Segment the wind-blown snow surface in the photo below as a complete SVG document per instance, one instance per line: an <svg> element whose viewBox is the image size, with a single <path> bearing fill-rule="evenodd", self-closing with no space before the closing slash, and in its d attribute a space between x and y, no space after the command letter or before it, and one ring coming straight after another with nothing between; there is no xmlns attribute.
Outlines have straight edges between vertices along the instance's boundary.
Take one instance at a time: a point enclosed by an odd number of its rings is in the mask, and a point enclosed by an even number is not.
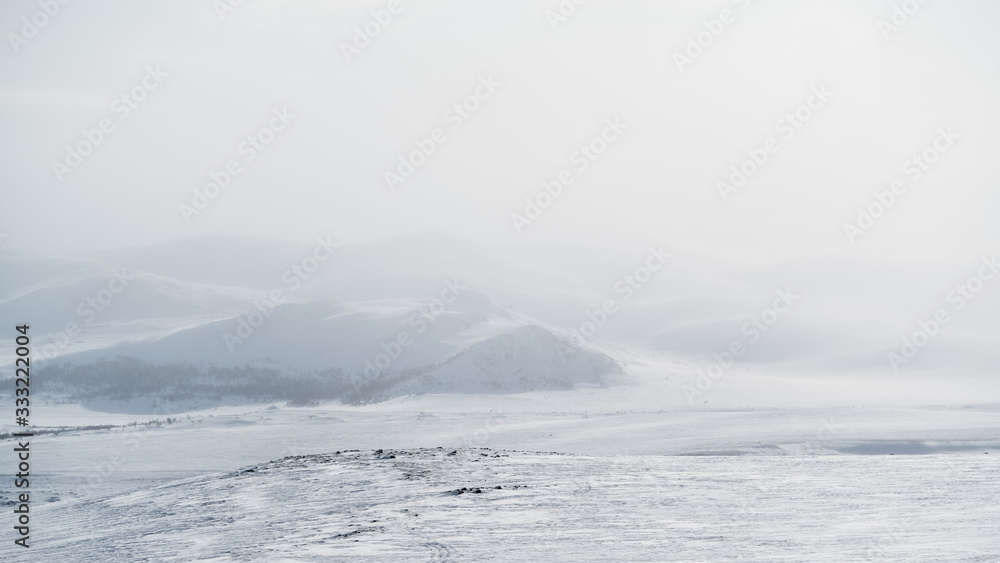
<svg viewBox="0 0 1000 563"><path fill-rule="evenodd" d="M649 561L786 560L793 561L992 561L999 550L1000 406L971 404L964 407L747 409L648 411L652 393L633 394L631 405L614 387L508 395L423 395L364 406L238 406L156 415L180 419L165 425L120 426L147 416L88 411L75 404L38 403L40 427L112 424L110 429L39 434L32 440L32 549L25 553L8 542L0 545L0 560L49 561L341 561L362 560ZM0 487L0 502L9 502L14 492L9 474ZM610 400L599 411L591 393ZM482 491L447 494L463 487Z"/></svg>
<svg viewBox="0 0 1000 563"><path fill-rule="evenodd" d="M991 561L1000 553L1000 485L996 463L986 456L673 457L641 456L603 458L476 448L355 451L292 457L127 493L49 505L35 513L41 530L32 555L40 561L581 561Z"/></svg>

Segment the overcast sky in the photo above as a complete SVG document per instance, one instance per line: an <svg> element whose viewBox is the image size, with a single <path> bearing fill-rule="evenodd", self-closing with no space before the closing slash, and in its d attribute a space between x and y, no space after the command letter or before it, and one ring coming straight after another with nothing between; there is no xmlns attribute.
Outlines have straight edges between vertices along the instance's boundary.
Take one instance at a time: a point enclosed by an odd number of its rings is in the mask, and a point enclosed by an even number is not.
<svg viewBox="0 0 1000 563"><path fill-rule="evenodd" d="M404 1L368 45L344 50L389 2L248 1L221 16L211 0L179 0L168 2L70 2L33 34L23 18L43 21L37 2L4 2L0 7L0 28L7 39L0 53L0 230L3 248L89 250L216 233L236 233L305 241L333 232L345 243L435 229L485 241L603 241L612 244L654 241L729 258L756 261L833 253L874 257L969 258L992 253L997 236L1000 72L1000 6L973 0L927 3L894 31L878 24L892 16L894 3L888 0L655 2L643 1L588 2L557 22L558 1ZM850 244L843 226L899 178L907 189L874 225ZM510 218L565 168L575 181L520 234ZM772 137L778 148L742 188L723 202L717 184ZM206 209L185 219L179 207L232 160L241 171ZM428 158L392 192L384 176L438 127L446 135ZM114 127L77 167L59 174L70 147L107 119ZM916 180L903 167L950 127L954 134L947 151ZM780 129L783 116L809 101L813 87L831 93L789 139ZM602 134L616 137L584 171L573 153ZM271 123L283 127L250 162L243 142ZM699 54L686 62L678 58L707 26L719 32ZM482 97L458 128L448 109L478 91ZM119 97L138 87L144 99L126 113ZM604 131L608 119L628 126L621 134ZM727 9L729 24L712 24ZM288 124L271 119L284 109Z"/></svg>

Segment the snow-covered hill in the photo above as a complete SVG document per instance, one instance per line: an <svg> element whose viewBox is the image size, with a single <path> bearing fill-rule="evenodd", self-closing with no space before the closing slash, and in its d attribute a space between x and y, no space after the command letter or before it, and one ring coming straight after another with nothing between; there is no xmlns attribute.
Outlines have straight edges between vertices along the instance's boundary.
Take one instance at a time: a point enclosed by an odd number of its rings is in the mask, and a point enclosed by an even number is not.
<svg viewBox="0 0 1000 563"><path fill-rule="evenodd" d="M200 237L70 260L0 250L0 316L32 325L35 364L82 368L114 365L115 358L131 358L146 366L144 373L174 369L221 370L225 379L239 378L240 369L271 370L282 377L308 376L315 380L295 392L295 397L328 387L321 397L341 394L345 385L383 397L425 392L515 392L592 384L605 375L624 370L630 377L663 377L674 364L684 364L691 382L737 342L746 350L733 369L769 373L772 369L833 378L860 373L895 378L886 356L919 327L913 302L928 301L927 312L947 304L948 273L912 280L882 264L807 261L748 268L677 253L654 273L640 271L656 253L641 247L634 254L562 245L486 245L435 232L368 243L341 245L329 236L306 245L228 237ZM987 288L904 367L904 375L939 374L961 368L963 375L987 376L1000 358L995 327L1000 294ZM901 283L901 290L857 302L863 279L874 277ZM581 354L565 354L559 350L567 340L578 342ZM797 296L777 313L775 301L780 294ZM11 348L3 348L0 361L12 361ZM575 335L583 328L590 335L584 343Z"/></svg>
<svg viewBox="0 0 1000 563"><path fill-rule="evenodd" d="M310 332L311 341L294 340L295 332L273 331L294 344L282 349L291 356L259 357L242 364L235 362L185 362L172 360L169 352L179 350L195 351L197 358L217 357L219 345L203 335L212 334L211 327L191 329L160 340L113 347L127 355L106 357L103 350L71 357L76 361L46 367L39 372L42 390L67 394L95 406L110 400L152 404L165 400L191 400L203 405L223 401L291 401L295 403L336 400L354 403L380 401L403 395L427 393L519 393L549 389L571 389L580 384L600 384L603 376L620 373L621 367L611 357L562 340L539 326L525 325L465 347L444 345L437 339L430 339L402 363L404 348L391 340L397 347L373 356L375 363L345 362L345 358L356 358L347 346L364 346L373 328L357 321L356 315L333 309L329 318L319 320L294 316L290 331L300 327L325 329L322 333ZM458 334L481 333L496 327L456 322L454 327L469 329ZM321 321L332 319L354 319L348 326L328 326ZM292 305L292 313L315 313L317 309ZM312 360L307 364L291 360L301 353ZM259 350L272 350L265 339Z"/></svg>
<svg viewBox="0 0 1000 563"><path fill-rule="evenodd" d="M608 356L576 346L535 325L528 325L475 344L428 370L420 376L397 387L397 391L420 392L497 393L514 393L544 389L570 389L581 384L599 384L601 376L619 372L621 367Z"/></svg>

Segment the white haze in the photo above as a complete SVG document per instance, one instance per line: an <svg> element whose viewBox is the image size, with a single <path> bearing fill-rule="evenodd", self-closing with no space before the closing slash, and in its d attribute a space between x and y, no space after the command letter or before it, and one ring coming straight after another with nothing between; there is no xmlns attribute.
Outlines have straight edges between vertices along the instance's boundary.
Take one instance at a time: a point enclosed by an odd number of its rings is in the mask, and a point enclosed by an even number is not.
<svg viewBox="0 0 1000 563"><path fill-rule="evenodd" d="M18 52L0 51L0 96L3 120L0 232L8 234L3 247L85 250L141 244L207 234L248 234L301 242L331 231L347 243L436 229L483 241L571 241L629 249L655 241L675 248L749 263L834 254L886 262L904 258L974 261L995 248L995 173L998 73L997 7L968 0L927 7L885 42L875 23L891 14L891 3L816 1L748 4L697 2L590 2L553 31L544 16L557 2L404 2L402 12L348 65L340 48L383 2L318 2L246 3L220 21L209 2L190 0L158 5L92 1L85 10L68 6ZM885 189L909 156L926 146L943 125L960 132L958 146L859 242L850 245L841 228L877 189ZM616 116L629 125L627 133L522 236L512 228L510 216L564 167L574 149L600 132L601 122ZM287 106L296 117L289 129L190 225L183 221L177 207L230 159L245 136L263 126L273 108ZM813 86L823 84L836 94L737 196L723 205L714 186L773 130L776 120L802 103ZM480 75L500 82L497 92L393 195L382 176L418 138L443 125L442 112L474 90ZM106 116L113 99L137 85L149 64L160 65L169 76L79 169L57 182L50 163ZM737 12L737 21L681 74L670 57L725 6ZM16 30L35 5L8 3L0 8L4 29Z"/></svg>

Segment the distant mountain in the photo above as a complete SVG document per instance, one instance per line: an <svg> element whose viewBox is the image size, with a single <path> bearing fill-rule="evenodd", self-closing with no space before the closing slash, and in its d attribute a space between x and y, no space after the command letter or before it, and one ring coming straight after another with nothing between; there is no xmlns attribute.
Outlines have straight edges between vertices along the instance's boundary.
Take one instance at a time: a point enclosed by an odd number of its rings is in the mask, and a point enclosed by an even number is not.
<svg viewBox="0 0 1000 563"><path fill-rule="evenodd" d="M423 374L396 387L395 391L420 392L502 393L514 393L545 389L569 389L581 384L599 384L602 376L620 372L620 366L610 357L560 339L547 330L535 325L527 325L474 344L443 362L426 370Z"/></svg>
<svg viewBox="0 0 1000 563"><path fill-rule="evenodd" d="M472 343L529 321L524 317L487 301L483 295L467 292L453 302L433 311L424 300L391 300L349 304L320 301L305 303L285 303L263 311L253 308L231 317L181 328L162 337L120 343L115 346L73 354L61 359L74 363L89 363L101 358L130 357L153 363L192 361L231 367L266 361L290 370L318 370L337 368L349 372L361 372L368 362L374 362L381 356L392 356L388 362L393 370L421 367L439 362ZM407 345L399 345L401 338Z"/></svg>
<svg viewBox="0 0 1000 563"><path fill-rule="evenodd" d="M100 366L121 371L117 358L131 358L143 373L159 373L169 365L189 374L212 372L228 381L259 368L287 377L319 377L320 395L355 393L357 398L428 392L514 392L589 384L619 369L600 349L667 355L706 366L737 342L747 349L737 362L750 370L780 365L798 371L891 371L885 358L939 309L946 308L953 319L905 366L906 370L964 369L990 374L1000 359L996 338L1000 295L988 281L962 311L947 300L951 285L983 269L978 262L914 278L918 265L892 272L893 265L849 260L802 260L751 269L684 254L675 255L654 273L640 271L651 257L646 247L627 253L568 245L538 244L490 245L435 232L342 246L329 236L302 245L237 237L199 237L71 260L0 249L0 319L32 325L33 367L54 363L80 377L100 377L89 367ZM587 343L573 354L559 354L572 332L597 319ZM802 296L782 314L770 311L779 290ZM894 287L873 289L866 300L864 290L871 279L890 280ZM0 362L13 363L12 348L0 348ZM606 315L599 311L609 303L616 312Z"/></svg>
<svg viewBox="0 0 1000 563"><path fill-rule="evenodd" d="M392 364L384 369L366 369L346 370L332 364L322 369L301 369L266 357L243 365L227 366L213 363L176 360L158 361L125 356L107 357L48 366L39 372L42 390L69 395L96 408L121 408L115 404L135 404L137 400L149 406L159 402L185 402L194 407L217 403L252 401L265 402L286 400L298 404L335 400L353 404L377 402L405 395L425 393L519 393L538 390L571 389L581 384L598 385L605 375L620 373L620 365L609 356L563 341L539 326L525 325L474 344L440 361L415 368Z"/></svg>

